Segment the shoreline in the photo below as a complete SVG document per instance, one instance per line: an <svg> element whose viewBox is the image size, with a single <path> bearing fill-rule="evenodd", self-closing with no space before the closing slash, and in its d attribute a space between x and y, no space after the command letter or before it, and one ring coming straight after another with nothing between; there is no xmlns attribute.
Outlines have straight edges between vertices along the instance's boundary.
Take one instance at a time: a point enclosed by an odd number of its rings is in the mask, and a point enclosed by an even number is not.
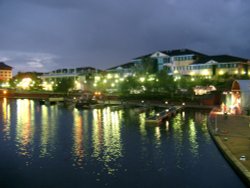
<svg viewBox="0 0 250 188"><path fill-rule="evenodd" d="M239 176L247 186L250 186L250 152L248 147L250 140L250 134L247 137L248 132L250 133L250 129L247 124L250 119L250 117L246 116L242 116L230 115L230 117L226 117L222 114L216 115L214 120L211 114L215 112L212 110L207 124L208 130L215 144L223 156L228 162L233 169ZM247 158L241 160L242 155Z"/></svg>

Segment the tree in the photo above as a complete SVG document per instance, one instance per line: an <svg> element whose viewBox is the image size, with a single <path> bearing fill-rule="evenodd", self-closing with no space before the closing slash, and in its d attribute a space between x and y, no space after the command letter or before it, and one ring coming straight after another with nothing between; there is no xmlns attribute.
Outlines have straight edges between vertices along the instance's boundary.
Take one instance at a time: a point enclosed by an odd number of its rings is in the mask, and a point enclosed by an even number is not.
<svg viewBox="0 0 250 188"><path fill-rule="evenodd" d="M177 88L177 86L175 82L174 83L174 79L173 76L169 76L166 72L165 70L163 70L159 71L156 75L156 82L155 87L158 88L158 91L163 91L167 93L173 93Z"/></svg>
<svg viewBox="0 0 250 188"><path fill-rule="evenodd" d="M18 72L18 74L13 77L9 82L9 83L12 88L16 88L19 83L24 79L26 78L30 78L32 80L32 84L30 85L28 89L31 90L42 90L42 80L39 76L43 73L33 72Z"/></svg>
<svg viewBox="0 0 250 188"><path fill-rule="evenodd" d="M74 88L74 78L66 77L68 78L60 78L56 80L54 86L53 85L53 90L56 92L68 92L69 90Z"/></svg>
<svg viewBox="0 0 250 188"><path fill-rule="evenodd" d="M142 59L142 69L144 70L142 70L145 74L145 72L149 74L154 74L158 71L158 67L156 59L153 59L149 57L146 57Z"/></svg>

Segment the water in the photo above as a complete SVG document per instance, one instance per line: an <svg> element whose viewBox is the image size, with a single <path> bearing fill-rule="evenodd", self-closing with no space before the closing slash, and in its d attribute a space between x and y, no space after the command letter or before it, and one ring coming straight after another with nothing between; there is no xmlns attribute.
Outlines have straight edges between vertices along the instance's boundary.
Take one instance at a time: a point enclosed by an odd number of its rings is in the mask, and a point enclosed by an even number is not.
<svg viewBox="0 0 250 188"><path fill-rule="evenodd" d="M171 120L160 126L145 125L145 113L139 114L133 109L122 110L112 112L109 107L102 110L83 110L71 109L58 105L51 106L41 105L37 102L32 100L14 100L0 99L0 187L32 187L36 188L43 187L71 187L172 187L244 187L244 185L219 152L211 139L206 126L207 112L197 111L186 111L178 114Z"/></svg>

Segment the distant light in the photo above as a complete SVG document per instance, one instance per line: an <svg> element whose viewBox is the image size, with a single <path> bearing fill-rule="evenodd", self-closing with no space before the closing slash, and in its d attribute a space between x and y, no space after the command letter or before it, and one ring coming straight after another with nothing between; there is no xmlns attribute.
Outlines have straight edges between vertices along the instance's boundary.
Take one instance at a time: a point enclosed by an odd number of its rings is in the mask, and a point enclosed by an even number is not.
<svg viewBox="0 0 250 188"><path fill-rule="evenodd" d="M24 78L20 81L22 82L19 82L19 84L17 86L22 88L25 89L29 88L30 84L31 84L32 80L31 78Z"/></svg>
<svg viewBox="0 0 250 188"><path fill-rule="evenodd" d="M144 82L145 81L145 77L141 77L139 78L140 82Z"/></svg>
<svg viewBox="0 0 250 188"><path fill-rule="evenodd" d="M203 72L202 70L202 75L206 76L207 75L209 74L208 70L204 70Z"/></svg>
<svg viewBox="0 0 250 188"><path fill-rule="evenodd" d="M7 94L7 90L3 90L3 94Z"/></svg>
<svg viewBox="0 0 250 188"><path fill-rule="evenodd" d="M168 104L168 101L165 101L165 104Z"/></svg>
<svg viewBox="0 0 250 188"><path fill-rule="evenodd" d="M109 79L113 78L114 77L110 74L108 74L107 77Z"/></svg>
<svg viewBox="0 0 250 188"><path fill-rule="evenodd" d="M221 69L219 72L219 75L223 75L224 73L223 69L222 71Z"/></svg>
<svg viewBox="0 0 250 188"><path fill-rule="evenodd" d="M185 106L185 102L183 102L182 105Z"/></svg>

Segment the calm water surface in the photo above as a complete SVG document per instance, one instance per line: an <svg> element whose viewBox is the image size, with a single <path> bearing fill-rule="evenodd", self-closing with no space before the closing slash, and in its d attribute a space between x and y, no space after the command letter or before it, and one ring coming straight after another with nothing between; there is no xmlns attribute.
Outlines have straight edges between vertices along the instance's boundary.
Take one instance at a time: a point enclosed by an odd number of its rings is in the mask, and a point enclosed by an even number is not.
<svg viewBox="0 0 250 188"><path fill-rule="evenodd" d="M211 139L206 126L207 113L199 111L186 111L178 114L171 120L160 126L150 126L145 124L145 113L140 114L133 109L113 111L109 108L89 110L79 110L58 105L51 106L41 105L37 102L32 100L14 100L0 99L0 187L51 187L55 188L72 187L197 187L244 187L244 185L219 152Z"/></svg>

